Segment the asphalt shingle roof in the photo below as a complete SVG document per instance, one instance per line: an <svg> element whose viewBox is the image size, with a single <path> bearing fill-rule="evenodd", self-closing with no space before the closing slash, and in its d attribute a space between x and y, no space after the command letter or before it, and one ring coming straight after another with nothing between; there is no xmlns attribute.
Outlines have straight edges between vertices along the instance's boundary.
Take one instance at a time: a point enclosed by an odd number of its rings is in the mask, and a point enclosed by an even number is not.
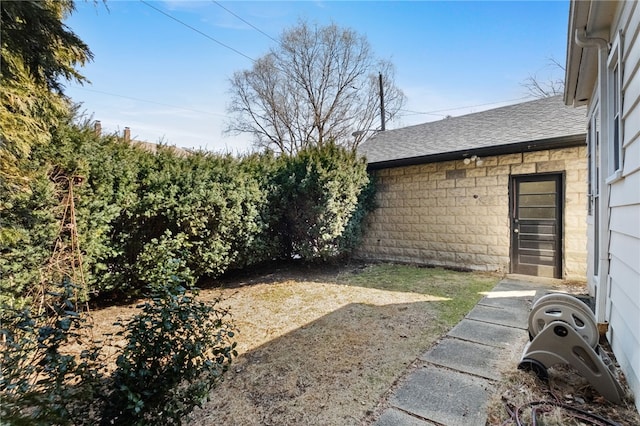
<svg viewBox="0 0 640 426"><path fill-rule="evenodd" d="M358 152L366 157L369 164L437 155L447 153L471 151L491 147L531 142L566 138L585 134L587 121L585 108L568 107L564 104L561 96L555 96L485 111L397 129L379 132L359 145Z"/></svg>

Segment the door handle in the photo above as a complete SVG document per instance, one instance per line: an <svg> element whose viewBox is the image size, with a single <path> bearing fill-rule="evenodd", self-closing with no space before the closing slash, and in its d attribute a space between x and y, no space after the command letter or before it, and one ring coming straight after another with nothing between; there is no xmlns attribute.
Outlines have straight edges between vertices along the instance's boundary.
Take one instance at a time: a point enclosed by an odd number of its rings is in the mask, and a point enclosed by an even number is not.
<svg viewBox="0 0 640 426"><path fill-rule="evenodd" d="M519 230L518 229L514 229L514 233L517 233L515 234L519 233Z"/></svg>

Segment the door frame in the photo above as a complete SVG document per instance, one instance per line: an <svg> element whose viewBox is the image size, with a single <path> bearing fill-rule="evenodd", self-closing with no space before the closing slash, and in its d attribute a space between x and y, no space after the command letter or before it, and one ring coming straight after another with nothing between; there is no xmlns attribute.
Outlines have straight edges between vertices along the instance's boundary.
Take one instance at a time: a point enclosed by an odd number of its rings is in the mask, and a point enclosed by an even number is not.
<svg viewBox="0 0 640 426"><path fill-rule="evenodd" d="M564 189L565 181L565 175L564 171L530 174L509 175L509 211L510 253L510 273L515 273L515 262L517 254L516 218L518 203L518 198L517 183L524 181L542 181L551 178L557 179L557 184L556 203L557 207L556 218L558 227L557 232L558 237L556 243L555 250L557 254L554 267L556 271L555 278L563 278L564 274L564 211L565 193Z"/></svg>

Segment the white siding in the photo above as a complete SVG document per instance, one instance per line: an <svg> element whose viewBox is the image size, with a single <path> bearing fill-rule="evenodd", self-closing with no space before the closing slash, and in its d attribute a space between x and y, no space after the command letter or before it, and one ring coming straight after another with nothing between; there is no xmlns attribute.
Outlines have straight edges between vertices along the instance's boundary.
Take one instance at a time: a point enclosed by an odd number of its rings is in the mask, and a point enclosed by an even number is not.
<svg viewBox="0 0 640 426"><path fill-rule="evenodd" d="M611 193L610 204L611 208L625 206L637 206L640 202L640 169L637 169L631 173L627 174L624 173L624 169L630 169L625 165L623 171L623 179L619 180L611 185ZM624 160L626 164L630 160L627 155L627 150L625 150ZM640 140L633 143L635 144L639 144Z"/></svg>
<svg viewBox="0 0 640 426"><path fill-rule="evenodd" d="M621 366L636 397L636 406L640 409L640 69L640 42L638 34L640 23L640 9L637 2L620 2L619 20L612 26L611 36L622 30L622 81L623 99L622 112L623 162L622 178L611 184L610 213L610 262L609 273L611 281L610 294L611 309L609 338L616 357Z"/></svg>

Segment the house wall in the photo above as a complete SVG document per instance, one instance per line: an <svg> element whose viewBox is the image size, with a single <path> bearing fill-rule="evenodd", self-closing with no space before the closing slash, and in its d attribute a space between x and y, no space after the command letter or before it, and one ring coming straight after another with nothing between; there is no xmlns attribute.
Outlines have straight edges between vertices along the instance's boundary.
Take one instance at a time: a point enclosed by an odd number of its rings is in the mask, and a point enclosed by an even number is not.
<svg viewBox="0 0 640 426"><path fill-rule="evenodd" d="M623 164L621 177L610 184L609 270L610 300L609 332L608 337L616 356L636 397L636 405L640 411L640 336L640 69L640 44L638 28L640 27L640 7L637 2L620 2L616 23L611 30L611 41L620 30L622 77L622 128Z"/></svg>
<svg viewBox="0 0 640 426"><path fill-rule="evenodd" d="M586 146L568 148L488 157L467 165L461 160L378 170L373 173L378 179L378 207L370 216L362 245L356 255L364 259L404 262L487 271L509 272L510 255L509 180L511 175L557 172L563 172L565 181L564 228L563 249L564 253L563 274L564 279L586 280L586 177L587 173Z"/></svg>

